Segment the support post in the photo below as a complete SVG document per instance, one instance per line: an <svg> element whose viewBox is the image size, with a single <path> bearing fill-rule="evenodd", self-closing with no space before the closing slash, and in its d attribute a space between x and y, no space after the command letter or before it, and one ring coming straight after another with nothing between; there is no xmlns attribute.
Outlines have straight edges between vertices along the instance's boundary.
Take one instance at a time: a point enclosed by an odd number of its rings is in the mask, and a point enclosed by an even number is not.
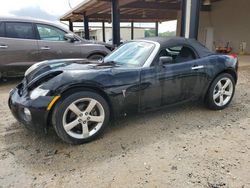
<svg viewBox="0 0 250 188"><path fill-rule="evenodd" d="M117 0L111 0L112 4L112 14L111 12L112 16L112 32L113 38L112 36L113 41L113 45L115 46L119 46L120 44L120 16L119 1Z"/></svg>
<svg viewBox="0 0 250 188"><path fill-rule="evenodd" d="M132 20L131 25L131 40L135 39L134 38L134 22Z"/></svg>
<svg viewBox="0 0 250 188"><path fill-rule="evenodd" d="M155 36L159 36L159 23L157 22L155 22Z"/></svg>
<svg viewBox="0 0 250 188"><path fill-rule="evenodd" d="M185 37L186 29L186 12L187 0L182 0L181 3L181 28L180 35L181 37Z"/></svg>
<svg viewBox="0 0 250 188"><path fill-rule="evenodd" d="M181 29L181 35L182 37L198 39L199 19L201 4L201 0L182 0L182 10Z"/></svg>
<svg viewBox="0 0 250 188"><path fill-rule="evenodd" d="M90 37L89 32L89 22L88 15L87 17L84 13L84 25L85 39L88 40L90 39L89 35Z"/></svg>
<svg viewBox="0 0 250 188"><path fill-rule="evenodd" d="M102 25L102 32L103 38L103 42L106 42L105 29L105 22L103 20Z"/></svg>
<svg viewBox="0 0 250 188"><path fill-rule="evenodd" d="M70 19L69 22L69 30L73 32L73 23Z"/></svg>
<svg viewBox="0 0 250 188"><path fill-rule="evenodd" d="M200 13L201 5L201 0L192 0L191 9L190 27L190 32L189 37L191 38L198 39L199 22Z"/></svg>

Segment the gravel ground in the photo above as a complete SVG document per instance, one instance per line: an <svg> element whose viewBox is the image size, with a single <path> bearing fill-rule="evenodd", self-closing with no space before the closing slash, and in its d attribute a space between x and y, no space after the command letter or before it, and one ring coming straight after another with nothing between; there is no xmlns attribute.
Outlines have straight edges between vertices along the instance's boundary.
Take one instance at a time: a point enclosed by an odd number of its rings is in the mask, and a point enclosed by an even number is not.
<svg viewBox="0 0 250 188"><path fill-rule="evenodd" d="M103 137L91 143L78 146L67 145L59 140L52 130L47 136L37 135L23 128L12 116L7 106L8 92L15 85L17 81L1 84L0 89L0 187L121 187L176 187L180 188L199 187L218 188L222 187L245 188L250 187L250 86L250 68L243 67L240 71L240 77L235 97L231 105L225 110L216 112L208 110L201 104L187 104L183 106L135 116L117 122L108 128Z"/></svg>

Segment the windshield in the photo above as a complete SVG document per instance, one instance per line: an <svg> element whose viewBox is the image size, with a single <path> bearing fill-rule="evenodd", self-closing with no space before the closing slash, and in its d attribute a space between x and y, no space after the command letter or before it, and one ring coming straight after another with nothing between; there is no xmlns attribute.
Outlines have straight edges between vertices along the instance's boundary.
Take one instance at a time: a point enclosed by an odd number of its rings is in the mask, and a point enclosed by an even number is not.
<svg viewBox="0 0 250 188"><path fill-rule="evenodd" d="M134 42L130 42L126 43L120 47L104 59L105 64L106 63L109 62L113 62L119 65L132 66L142 66L146 61L152 52L154 48L155 45L153 43L141 41L132 41Z"/></svg>

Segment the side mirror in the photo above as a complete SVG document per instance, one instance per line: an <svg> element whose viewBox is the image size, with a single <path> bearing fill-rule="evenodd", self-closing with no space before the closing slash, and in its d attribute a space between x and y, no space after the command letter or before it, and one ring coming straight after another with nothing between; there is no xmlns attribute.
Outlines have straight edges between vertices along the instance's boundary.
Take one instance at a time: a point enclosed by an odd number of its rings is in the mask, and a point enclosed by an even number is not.
<svg viewBox="0 0 250 188"><path fill-rule="evenodd" d="M161 58L160 56L159 62L160 66L162 66L166 64L169 64L173 62L173 58L169 56L162 56Z"/></svg>
<svg viewBox="0 0 250 188"><path fill-rule="evenodd" d="M76 41L75 40L75 38L74 34L70 33L68 33L64 35L64 38L69 41L72 42Z"/></svg>

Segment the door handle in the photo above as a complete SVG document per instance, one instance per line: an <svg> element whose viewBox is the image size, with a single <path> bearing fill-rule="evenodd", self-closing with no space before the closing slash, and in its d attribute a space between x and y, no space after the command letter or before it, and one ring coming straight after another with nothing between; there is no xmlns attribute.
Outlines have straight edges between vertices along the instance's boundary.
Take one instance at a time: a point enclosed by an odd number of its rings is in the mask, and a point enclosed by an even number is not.
<svg viewBox="0 0 250 188"><path fill-rule="evenodd" d="M0 44L0 49L7 49L8 47L8 46L4 44Z"/></svg>
<svg viewBox="0 0 250 188"><path fill-rule="evenodd" d="M200 66L194 66L190 69L195 70L203 69L205 67L202 65Z"/></svg>
<svg viewBox="0 0 250 188"><path fill-rule="evenodd" d="M50 50L50 47L46 46L39 48L42 50Z"/></svg>

